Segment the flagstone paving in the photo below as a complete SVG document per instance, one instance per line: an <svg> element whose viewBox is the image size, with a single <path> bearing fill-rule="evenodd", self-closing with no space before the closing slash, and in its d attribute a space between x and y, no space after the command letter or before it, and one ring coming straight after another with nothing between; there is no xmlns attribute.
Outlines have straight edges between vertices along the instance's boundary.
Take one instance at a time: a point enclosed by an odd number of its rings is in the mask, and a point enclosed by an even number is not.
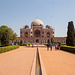
<svg viewBox="0 0 75 75"><path fill-rule="evenodd" d="M21 47L18 49L14 50L4 53L0 54L0 75L30 75L31 68L33 61L36 48L31 48Z"/></svg>
<svg viewBox="0 0 75 75"><path fill-rule="evenodd" d="M41 56L42 61L44 65L45 70L47 74L48 75L75 75L75 54L73 54L59 50L55 50L53 47L53 51L49 50L48 52L46 48L39 48L39 49Z"/></svg>

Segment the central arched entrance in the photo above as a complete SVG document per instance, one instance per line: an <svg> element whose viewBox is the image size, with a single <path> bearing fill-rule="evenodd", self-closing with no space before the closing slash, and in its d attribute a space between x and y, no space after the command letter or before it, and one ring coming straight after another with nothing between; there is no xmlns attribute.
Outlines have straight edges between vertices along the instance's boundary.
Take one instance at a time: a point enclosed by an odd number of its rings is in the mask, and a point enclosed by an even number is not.
<svg viewBox="0 0 75 75"><path fill-rule="evenodd" d="M39 41L40 40L36 39L36 43L39 43Z"/></svg>
<svg viewBox="0 0 75 75"><path fill-rule="evenodd" d="M40 37L40 31L38 29L34 31L34 36L36 37Z"/></svg>

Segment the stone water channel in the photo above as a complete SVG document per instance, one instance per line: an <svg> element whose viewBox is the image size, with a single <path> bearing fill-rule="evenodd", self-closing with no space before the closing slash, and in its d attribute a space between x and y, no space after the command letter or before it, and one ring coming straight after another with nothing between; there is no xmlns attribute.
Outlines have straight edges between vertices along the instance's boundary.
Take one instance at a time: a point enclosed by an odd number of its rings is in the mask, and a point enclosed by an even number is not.
<svg viewBox="0 0 75 75"><path fill-rule="evenodd" d="M37 48L36 59L36 66L35 71L35 75L42 75L41 67L39 54L38 47Z"/></svg>

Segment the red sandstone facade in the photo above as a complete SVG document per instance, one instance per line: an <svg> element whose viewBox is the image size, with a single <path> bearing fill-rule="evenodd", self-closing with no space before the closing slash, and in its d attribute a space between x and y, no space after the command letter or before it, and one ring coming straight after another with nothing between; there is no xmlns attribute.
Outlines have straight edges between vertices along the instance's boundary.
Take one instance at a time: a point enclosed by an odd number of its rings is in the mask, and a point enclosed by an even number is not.
<svg viewBox="0 0 75 75"><path fill-rule="evenodd" d="M52 28L48 25L47 24L45 29L44 26L44 25L42 21L38 19L34 20L31 24L31 28L30 29L28 25L27 24L24 28L20 29L20 38L19 36L17 41L23 40L21 41L24 43L33 43L37 44L35 43L43 44L48 42L49 39L51 42L51 38L53 38L54 42L58 42L65 43L66 42L66 38L64 37L54 37L54 29Z"/></svg>

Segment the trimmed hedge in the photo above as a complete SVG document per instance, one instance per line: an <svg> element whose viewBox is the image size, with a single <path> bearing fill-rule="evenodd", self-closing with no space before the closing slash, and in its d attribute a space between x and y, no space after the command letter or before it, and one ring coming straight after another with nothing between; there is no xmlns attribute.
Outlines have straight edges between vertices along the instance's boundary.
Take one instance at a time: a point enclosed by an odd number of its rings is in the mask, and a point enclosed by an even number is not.
<svg viewBox="0 0 75 75"><path fill-rule="evenodd" d="M24 43L26 44L20 44L20 46L28 46L32 44L28 43L30 44Z"/></svg>
<svg viewBox="0 0 75 75"><path fill-rule="evenodd" d="M20 44L20 46L27 46L27 44Z"/></svg>
<svg viewBox="0 0 75 75"><path fill-rule="evenodd" d="M46 46L47 46L48 43L43 44Z"/></svg>
<svg viewBox="0 0 75 75"><path fill-rule="evenodd" d="M61 45L60 49L64 51L71 52L71 53L75 53L75 47L71 46L63 45Z"/></svg>
<svg viewBox="0 0 75 75"><path fill-rule="evenodd" d="M19 48L19 45L13 45L15 46L10 46L0 47L0 53L2 53L13 50L14 49Z"/></svg>

